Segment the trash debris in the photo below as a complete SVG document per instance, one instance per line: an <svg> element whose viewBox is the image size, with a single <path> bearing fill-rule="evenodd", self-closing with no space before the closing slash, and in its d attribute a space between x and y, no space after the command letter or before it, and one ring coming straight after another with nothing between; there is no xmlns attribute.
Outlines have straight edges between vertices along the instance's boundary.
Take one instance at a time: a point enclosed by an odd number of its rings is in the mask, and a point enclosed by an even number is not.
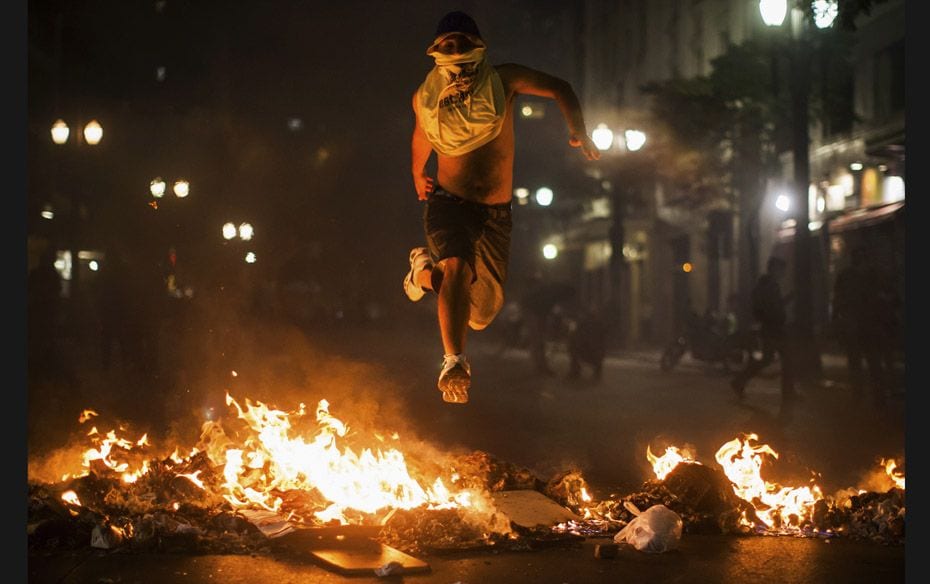
<svg viewBox="0 0 930 584"><path fill-rule="evenodd" d="M96 525L92 531L91 536L91 547L102 549L113 549L123 544L127 538L125 532L121 529L112 525L107 524L103 525Z"/></svg>
<svg viewBox="0 0 930 584"><path fill-rule="evenodd" d="M403 565L400 563L395 561L391 561L378 568L374 570L375 574L379 577L383 577L401 573L403 570Z"/></svg>
<svg viewBox="0 0 930 584"><path fill-rule="evenodd" d="M614 536L614 543L628 543L640 551L651 553L660 553L677 548L681 537L683 522L678 514L661 504L655 505L642 512L633 504L625 501L624 506L636 516L631 522Z"/></svg>

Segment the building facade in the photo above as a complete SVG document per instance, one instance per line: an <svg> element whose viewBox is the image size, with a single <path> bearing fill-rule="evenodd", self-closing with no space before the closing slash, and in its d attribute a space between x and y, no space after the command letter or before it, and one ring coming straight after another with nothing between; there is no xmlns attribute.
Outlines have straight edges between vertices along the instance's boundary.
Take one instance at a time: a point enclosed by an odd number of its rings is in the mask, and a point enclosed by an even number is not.
<svg viewBox="0 0 930 584"><path fill-rule="evenodd" d="M619 297L620 343L663 342L673 335L688 312L746 312L743 299L769 254L791 255L793 233L791 216L775 205L794 173L790 149L777 156L778 168L760 179L756 193L734 189L708 193L697 203L683 204L681 194L655 171L659 162L650 152L650 134L660 121L652 118L649 95L641 89L651 83L708 76L713 70L713 60L731 48L769 33L755 0L586 0L579 27L584 40L581 94L591 131L605 126L619 138L605 152L595 176L602 186L566 234L564 246L582 251L582 295L590 304L604 304L606 298ZM845 243L866 227L903 214L904 194L904 0L880 3L856 19L851 71L845 90L853 106L846 117L811 113L809 153L810 177L807 198L811 232L816 242L813 253L815 325L820 332L829 318L829 289ZM903 234L882 245L900 268L903 283ZM629 128L645 132L647 142L637 152L626 147L622 137ZM815 84L829 72L816 69ZM837 233L828 235L831 221Z"/></svg>

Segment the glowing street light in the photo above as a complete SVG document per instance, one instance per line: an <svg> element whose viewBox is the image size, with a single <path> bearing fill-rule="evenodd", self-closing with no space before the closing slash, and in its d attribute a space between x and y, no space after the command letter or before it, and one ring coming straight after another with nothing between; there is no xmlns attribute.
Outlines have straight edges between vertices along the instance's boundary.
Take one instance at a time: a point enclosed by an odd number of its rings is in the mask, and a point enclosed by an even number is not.
<svg viewBox="0 0 930 584"><path fill-rule="evenodd" d="M596 128L592 132L592 140L597 148L600 150L605 151L609 149L613 143L614 137L613 131L604 123L599 123Z"/></svg>
<svg viewBox="0 0 930 584"><path fill-rule="evenodd" d="M552 203L554 196L553 192L550 188L546 187L542 187L537 190L535 196L537 203L542 206L548 206Z"/></svg>
<svg viewBox="0 0 930 584"><path fill-rule="evenodd" d="M764 22L769 26L779 26L784 22L787 12L787 0L760 0L759 5L759 9Z"/></svg>
<svg viewBox="0 0 930 584"><path fill-rule="evenodd" d="M558 255L558 248L555 244L549 243L543 246L542 251L543 255L545 259L550 260L555 259Z"/></svg>
<svg viewBox="0 0 930 584"><path fill-rule="evenodd" d="M174 182L173 187L173 191L178 198L183 198L188 196L189 192L190 186L188 181L184 179L179 179Z"/></svg>
<svg viewBox="0 0 930 584"><path fill-rule="evenodd" d="M838 14L838 4L836 0L815 0L812 5L815 25L820 29L829 28L834 22Z"/></svg>
<svg viewBox="0 0 930 584"><path fill-rule="evenodd" d="M238 227L232 222L226 222L222 227L222 232L224 240L231 240L237 237L243 241L249 241L253 239L254 235L254 228L249 222L242 222Z"/></svg>
<svg viewBox="0 0 930 584"><path fill-rule="evenodd" d="M644 145L646 141L646 134L641 131L633 129L624 131L624 136L626 143L627 150L634 152L640 150Z"/></svg>
<svg viewBox="0 0 930 584"><path fill-rule="evenodd" d="M167 192L167 182L161 177L155 177L150 183L149 189L152 196L156 198L162 198ZM186 198L190 193L190 183L185 179L177 179L172 186L172 192L179 198Z"/></svg>
<svg viewBox="0 0 930 584"><path fill-rule="evenodd" d="M97 120L92 120L83 127L83 141L87 144L93 146L99 144L103 136L103 128ZM68 124L62 119L58 119L53 124L50 130L52 141L57 145L62 145L67 143L71 133ZM78 141L80 143L80 134Z"/></svg>
<svg viewBox="0 0 930 584"><path fill-rule="evenodd" d="M166 191L166 183L161 177L157 177L150 182L150 192L154 198L162 198Z"/></svg>
<svg viewBox="0 0 930 584"><path fill-rule="evenodd" d="M70 129L64 121L58 118L51 128L51 134L53 142L58 145L66 143L70 133Z"/></svg>
<svg viewBox="0 0 930 584"><path fill-rule="evenodd" d="M101 140L103 136L103 128L96 120L92 120L84 127L83 134L86 143L90 145L97 145Z"/></svg>
<svg viewBox="0 0 930 584"><path fill-rule="evenodd" d="M790 208L791 199L787 194L782 193L777 196L775 201L775 205L778 210L782 212L787 212Z"/></svg>

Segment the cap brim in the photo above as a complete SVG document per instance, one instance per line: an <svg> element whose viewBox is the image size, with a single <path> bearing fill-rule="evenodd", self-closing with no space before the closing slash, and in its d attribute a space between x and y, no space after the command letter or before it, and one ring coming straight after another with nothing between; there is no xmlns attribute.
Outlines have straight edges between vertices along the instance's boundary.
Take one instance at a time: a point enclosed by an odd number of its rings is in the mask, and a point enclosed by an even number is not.
<svg viewBox="0 0 930 584"><path fill-rule="evenodd" d="M444 33L436 37L425 53L428 55L437 49L437 45L446 38L454 34L460 34L466 37L477 47L486 47L484 41L479 37L470 33L455 31Z"/></svg>

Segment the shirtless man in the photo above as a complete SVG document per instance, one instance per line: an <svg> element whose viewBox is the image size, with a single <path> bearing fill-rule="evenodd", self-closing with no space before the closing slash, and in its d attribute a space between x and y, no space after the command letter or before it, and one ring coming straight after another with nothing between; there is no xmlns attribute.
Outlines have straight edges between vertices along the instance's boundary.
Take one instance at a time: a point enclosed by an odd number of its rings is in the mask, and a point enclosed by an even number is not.
<svg viewBox="0 0 930 584"><path fill-rule="evenodd" d="M432 45L426 51L437 62L413 96L415 123L412 139L412 173L418 199L426 202L423 221L428 247L415 247L409 255L410 269L403 282L409 300L418 301L429 291L437 292L438 319L444 355L438 386L446 403L467 403L472 369L464 354L467 329L481 330L488 326L503 307L503 287L507 272L511 231L512 174L514 157L513 107L516 96L522 93L556 100L569 129L569 145L580 148L587 160L597 160L600 154L588 135L577 96L566 81L517 64L490 65L485 58L485 44L473 19L463 12L450 12L440 20ZM433 151L437 156L437 181L427 174L426 165Z"/></svg>

